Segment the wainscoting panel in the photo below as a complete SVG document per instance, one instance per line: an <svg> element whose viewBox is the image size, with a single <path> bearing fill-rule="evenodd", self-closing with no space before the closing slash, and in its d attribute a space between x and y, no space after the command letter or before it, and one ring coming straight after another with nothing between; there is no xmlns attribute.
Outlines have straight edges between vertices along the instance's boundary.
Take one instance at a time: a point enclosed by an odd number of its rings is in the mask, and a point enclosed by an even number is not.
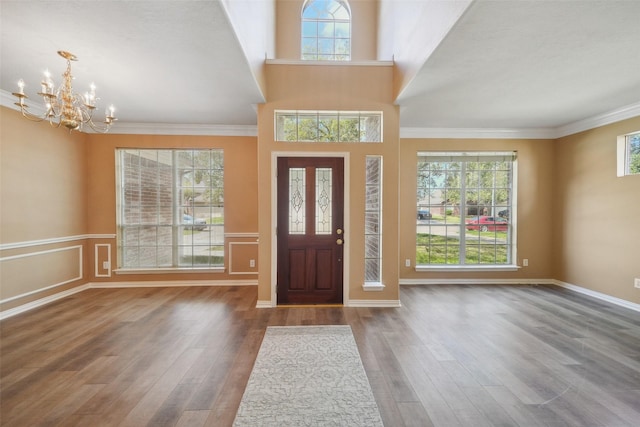
<svg viewBox="0 0 640 427"><path fill-rule="evenodd" d="M107 243L94 244L94 257L95 261L94 270L94 274L96 278L107 278L111 277L111 244Z"/></svg>
<svg viewBox="0 0 640 427"><path fill-rule="evenodd" d="M258 242L229 242L228 246L229 248L229 274L258 274L257 262L258 254Z"/></svg>
<svg viewBox="0 0 640 427"><path fill-rule="evenodd" d="M1 279L2 285L0 289L0 303L4 303L42 291L66 284L83 278L83 245L77 245L66 247L32 252L0 258Z"/></svg>

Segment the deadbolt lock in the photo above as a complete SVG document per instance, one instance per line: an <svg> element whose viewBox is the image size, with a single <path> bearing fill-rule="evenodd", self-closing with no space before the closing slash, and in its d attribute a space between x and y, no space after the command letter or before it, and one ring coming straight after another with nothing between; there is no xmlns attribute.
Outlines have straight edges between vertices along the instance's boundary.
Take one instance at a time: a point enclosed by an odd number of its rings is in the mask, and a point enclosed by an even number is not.
<svg viewBox="0 0 640 427"><path fill-rule="evenodd" d="M336 230L336 232L339 236L340 235L343 233L343 230L339 228Z"/></svg>

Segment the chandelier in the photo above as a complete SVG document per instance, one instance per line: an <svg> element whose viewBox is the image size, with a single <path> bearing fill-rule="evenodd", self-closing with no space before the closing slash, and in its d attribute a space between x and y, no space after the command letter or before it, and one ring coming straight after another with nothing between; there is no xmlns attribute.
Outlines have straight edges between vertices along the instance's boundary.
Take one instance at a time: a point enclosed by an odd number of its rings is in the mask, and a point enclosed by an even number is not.
<svg viewBox="0 0 640 427"><path fill-rule="evenodd" d="M28 98L24 91L25 83L21 78L18 83L19 91L12 94L19 99L15 104L19 107L23 116L29 120L38 121L47 120L51 126L58 127L63 126L68 128L70 132L74 130L82 130L83 126L87 125L95 131L104 133L108 131L116 119L114 115L115 108L111 106L106 110L104 122L100 124L94 123L93 116L96 106L97 97L95 91L95 85L91 83L90 90L83 95L74 92L72 86L71 61L77 61L77 57L73 54L65 51L56 52L67 61L67 68L63 75L63 82L56 91L49 72L45 71L43 80L41 84L41 92L36 93L43 98L45 112L41 115L34 114L28 111L29 107L24 100Z"/></svg>

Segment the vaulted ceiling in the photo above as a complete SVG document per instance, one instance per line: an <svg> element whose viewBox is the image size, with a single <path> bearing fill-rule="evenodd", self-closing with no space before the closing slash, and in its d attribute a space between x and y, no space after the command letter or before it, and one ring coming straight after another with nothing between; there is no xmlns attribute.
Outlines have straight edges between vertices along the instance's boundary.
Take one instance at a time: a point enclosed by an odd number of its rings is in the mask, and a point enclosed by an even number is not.
<svg viewBox="0 0 640 427"><path fill-rule="evenodd" d="M553 136L576 131L593 124L640 115L640 1L626 0L541 1L469 0L378 0L378 60L394 60L400 77L397 100L401 113L401 127L408 132L439 134L452 130L515 130ZM262 68L265 58L274 58L275 0L70 1L4 0L0 4L1 45L0 84L2 105L10 105L19 77L27 81L27 93L36 93L43 70L48 68L55 77L63 72L65 64L55 51L68 50L80 58L73 66L76 88L82 90L94 81L103 104L116 103L120 132L141 127L176 127L184 131L201 126L216 128L253 128L257 121L256 105L264 101Z"/></svg>

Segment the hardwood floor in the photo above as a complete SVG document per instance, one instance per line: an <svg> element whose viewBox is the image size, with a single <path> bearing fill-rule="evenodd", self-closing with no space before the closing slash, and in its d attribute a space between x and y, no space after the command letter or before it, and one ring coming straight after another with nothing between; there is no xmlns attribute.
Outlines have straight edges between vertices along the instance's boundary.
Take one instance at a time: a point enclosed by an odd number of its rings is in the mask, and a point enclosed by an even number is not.
<svg viewBox="0 0 640 427"><path fill-rule="evenodd" d="M448 286L402 287L401 292L402 308L358 308L322 307L256 309L256 287L227 287L92 289L0 322L1 426L231 426L267 325L351 324L385 426L640 426L640 314L558 288L541 286Z"/></svg>

